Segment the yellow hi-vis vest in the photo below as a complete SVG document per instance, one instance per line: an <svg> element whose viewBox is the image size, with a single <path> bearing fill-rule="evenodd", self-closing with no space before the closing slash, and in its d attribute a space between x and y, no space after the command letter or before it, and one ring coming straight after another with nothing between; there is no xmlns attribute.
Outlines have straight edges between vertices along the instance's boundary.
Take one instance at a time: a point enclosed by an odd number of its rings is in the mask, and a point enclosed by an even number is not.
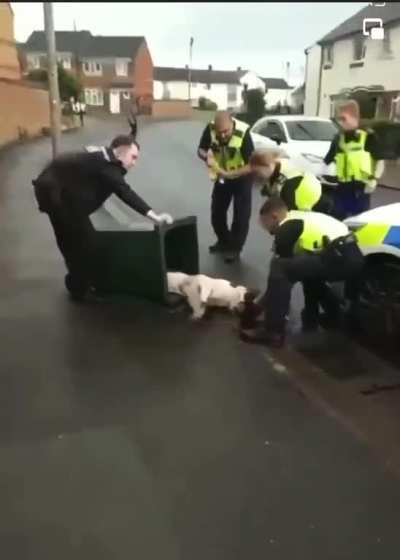
<svg viewBox="0 0 400 560"><path fill-rule="evenodd" d="M241 151L244 136L249 127L246 123L233 119L234 123L234 131L227 145L220 144L216 134L214 122L210 122L211 140L211 149L214 155L214 157L220 168L229 171L237 170L246 165L243 159Z"/></svg>
<svg viewBox="0 0 400 560"><path fill-rule="evenodd" d="M345 142L345 135L342 133L339 138L339 150L335 157L337 176L340 182L347 182L356 181L367 182L373 175L373 171L374 163L371 154L365 150L365 144L368 136L368 132L364 130L357 130L358 140L353 140L349 142Z"/></svg>
<svg viewBox="0 0 400 560"><path fill-rule="evenodd" d="M301 176L303 177L295 192L295 203L297 210L304 211L310 211L320 199L322 195L322 187L320 182L312 173L298 171L291 167L289 162L283 158L280 162L280 172L286 179L290 179Z"/></svg>
<svg viewBox="0 0 400 560"><path fill-rule="evenodd" d="M289 220L302 220L304 226L303 231L296 243L293 253L298 254L305 251L318 252L324 247L324 241L331 241L349 234L349 228L343 223L330 216L316 212L290 211L283 223Z"/></svg>

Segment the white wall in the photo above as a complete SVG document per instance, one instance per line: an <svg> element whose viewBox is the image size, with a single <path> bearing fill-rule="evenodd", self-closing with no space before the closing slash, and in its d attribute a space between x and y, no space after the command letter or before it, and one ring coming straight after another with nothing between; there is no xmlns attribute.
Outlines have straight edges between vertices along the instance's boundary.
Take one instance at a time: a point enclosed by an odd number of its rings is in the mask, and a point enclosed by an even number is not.
<svg viewBox="0 0 400 560"><path fill-rule="evenodd" d="M241 96L242 86L235 86L235 93L234 100L228 102L228 87L231 88L226 84L212 84L209 90L206 84L202 84L194 82L191 87L191 91L192 105L197 107L199 98L203 96L217 104L219 109L225 109L229 107L239 108L242 101ZM183 81L173 82L166 82L154 81L153 90L154 99L158 100L163 99L188 99L188 83Z"/></svg>
<svg viewBox="0 0 400 560"><path fill-rule="evenodd" d="M367 39L364 66L357 68L349 68L353 58L353 45L351 39L340 40L334 44L333 63L332 69L322 70L320 117L329 117L331 104L330 95L339 93L343 88L352 88L360 86L382 85L387 90L400 90L400 75L399 71L400 55L400 25L389 30L393 55L389 56L383 53L383 41Z"/></svg>
<svg viewBox="0 0 400 560"><path fill-rule="evenodd" d="M290 95L291 89L268 89L264 99L265 99L267 108L271 108L275 106L280 102L281 104L290 103Z"/></svg>
<svg viewBox="0 0 400 560"><path fill-rule="evenodd" d="M310 116L317 116L318 100L318 96L319 74L322 51L321 46L316 44L311 47L308 51L306 67L305 86L305 93L304 114Z"/></svg>

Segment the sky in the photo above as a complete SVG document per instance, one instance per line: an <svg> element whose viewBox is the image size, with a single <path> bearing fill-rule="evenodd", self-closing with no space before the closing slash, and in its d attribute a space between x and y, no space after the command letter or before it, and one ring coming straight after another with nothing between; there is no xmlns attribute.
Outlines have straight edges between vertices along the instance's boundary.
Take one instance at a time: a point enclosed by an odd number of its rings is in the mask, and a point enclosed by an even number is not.
<svg viewBox="0 0 400 560"><path fill-rule="evenodd" d="M204 2L189 3L185 2L145 3L72 3L55 2L54 7L55 30L73 30L75 21L77 30L88 30L97 35L144 35L148 43L154 64L158 66L184 66L188 64L190 37L194 37L192 67L207 68L210 63L214 69L234 70L239 66L256 72L263 77L286 77L286 62L290 62L289 81L291 85L298 85L303 81L305 61L304 49L311 45L343 21L367 5L366 2L317 3L305 2L284 3ZM18 42L24 42L33 30L43 30L43 12L42 3L12 2L15 16L15 35Z"/></svg>

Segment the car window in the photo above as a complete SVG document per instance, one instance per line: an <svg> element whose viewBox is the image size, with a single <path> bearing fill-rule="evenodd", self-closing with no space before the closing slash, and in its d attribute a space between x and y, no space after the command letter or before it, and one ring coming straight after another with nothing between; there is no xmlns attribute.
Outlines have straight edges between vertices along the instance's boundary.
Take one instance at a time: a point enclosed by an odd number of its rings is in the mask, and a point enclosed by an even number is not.
<svg viewBox="0 0 400 560"><path fill-rule="evenodd" d="M331 121L296 120L294 121L287 121L286 124L290 138L293 140L304 141L332 141L333 137L337 134L338 130L337 126Z"/></svg>
<svg viewBox="0 0 400 560"><path fill-rule="evenodd" d="M261 135L270 138L276 138L283 142L287 142L286 137L284 132L280 124L274 121L269 121L269 122L261 124L256 132Z"/></svg>

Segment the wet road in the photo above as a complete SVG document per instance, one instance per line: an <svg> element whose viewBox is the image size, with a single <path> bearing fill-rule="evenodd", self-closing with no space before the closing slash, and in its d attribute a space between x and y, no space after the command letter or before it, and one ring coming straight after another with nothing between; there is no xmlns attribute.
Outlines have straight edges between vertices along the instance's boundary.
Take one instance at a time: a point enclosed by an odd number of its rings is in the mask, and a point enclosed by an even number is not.
<svg viewBox="0 0 400 560"><path fill-rule="evenodd" d="M0 153L0 316L1 320L0 465L0 538L3 556L10 559L159 560L325 559L375 560L397 557L400 482L383 469L368 447L304 396L267 351L242 344L235 337L231 320L220 317L199 326L189 325L184 318L152 303L131 301L94 308L78 308L68 303L62 290L62 264L45 218L36 212L29 181L42 166L50 149L46 139ZM143 158L129 180L157 209L170 211L176 216L198 213L202 271L258 285L265 280L269 242L254 222L242 263L232 268L207 255L205 248L212 240L208 222L210 187L192 149L203 127L198 123L158 123L142 129ZM64 148L108 140L117 130L109 123L88 122L91 129L63 136Z"/></svg>

